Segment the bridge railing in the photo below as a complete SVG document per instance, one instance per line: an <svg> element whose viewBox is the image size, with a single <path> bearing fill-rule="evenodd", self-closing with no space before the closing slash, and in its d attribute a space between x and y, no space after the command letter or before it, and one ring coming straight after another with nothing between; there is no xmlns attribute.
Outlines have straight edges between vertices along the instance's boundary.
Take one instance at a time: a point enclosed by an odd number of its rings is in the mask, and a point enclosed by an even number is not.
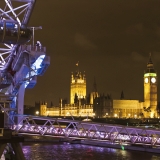
<svg viewBox="0 0 160 160"><path fill-rule="evenodd" d="M160 130L152 129L141 128L125 126L118 125L114 125L102 123L88 122L72 120L64 119L51 118L47 117L27 116L22 116L18 116L21 117L21 122L17 125L13 126L13 128L17 133L34 134L38 135L60 137L85 139L90 139L108 141L114 143L121 143L123 142L133 144L137 144L141 143L151 145L160 145Z"/></svg>

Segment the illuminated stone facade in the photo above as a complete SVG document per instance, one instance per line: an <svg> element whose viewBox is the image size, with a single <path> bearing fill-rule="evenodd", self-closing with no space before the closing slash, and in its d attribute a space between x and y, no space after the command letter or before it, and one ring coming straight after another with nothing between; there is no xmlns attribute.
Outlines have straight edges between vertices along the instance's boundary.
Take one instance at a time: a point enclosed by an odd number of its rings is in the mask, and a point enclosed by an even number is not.
<svg viewBox="0 0 160 160"><path fill-rule="evenodd" d="M88 97L86 97L86 81L85 74L82 75L81 72L75 72L75 74L71 73L70 99L70 104L64 103L63 104L63 100L60 100L59 106L53 106L49 108L48 109L46 104L45 106L44 104L40 106L40 115L47 116L80 116L84 117L89 116L93 116L101 118L107 117L124 118L137 118L148 117L152 118L157 117L157 75L153 67L153 64L150 55L149 61L147 65L147 69L144 74L144 102L140 102L139 100L130 100L124 99L124 95L122 91L120 99L114 100L116 99L112 99L111 95L107 94L106 96L104 95L99 95L96 88L96 84L94 82L94 90L90 93Z"/></svg>
<svg viewBox="0 0 160 160"><path fill-rule="evenodd" d="M63 104L65 105L60 104L60 106L53 106L49 108L47 108L47 104L45 105L40 105L41 110L40 115L45 116L71 116L88 117L88 116L92 117L93 115L93 105L89 104L91 105L87 105L85 104L86 105L72 104Z"/></svg>
<svg viewBox="0 0 160 160"><path fill-rule="evenodd" d="M151 54L150 57L149 61L147 65L147 69L144 74L144 108L145 112L144 113L145 117L149 117L154 118L152 117L157 117L157 73L155 72L153 64L151 58Z"/></svg>
<svg viewBox="0 0 160 160"><path fill-rule="evenodd" d="M112 117L118 117L125 118L123 117L130 118L140 118L141 116L141 115L143 108L143 102L139 102L139 100L113 100L113 113Z"/></svg>
<svg viewBox="0 0 160 160"><path fill-rule="evenodd" d="M72 72L71 76L70 93L70 104L65 103L62 99L60 100L59 105L60 106L51 106L50 108L46 107L48 106L40 105L40 115L47 116L78 116L82 117L93 116L93 98L99 94L96 92L92 92L89 97L86 97L86 82L85 73L82 74L81 72L77 71L76 71L74 75Z"/></svg>
<svg viewBox="0 0 160 160"><path fill-rule="evenodd" d="M41 104L40 107L40 113L38 113L42 116L46 116L47 110L47 103L43 104Z"/></svg>
<svg viewBox="0 0 160 160"><path fill-rule="evenodd" d="M91 105L83 105L79 106L76 104L66 104L63 108L62 106L61 112L61 116L77 116L84 117L91 116L92 118L93 114L93 106Z"/></svg>
<svg viewBox="0 0 160 160"><path fill-rule="evenodd" d="M157 113L157 75L154 69L153 64L151 59L151 55L150 55L148 64L147 65L147 69L144 74L144 102L140 102L139 100L128 100L124 99L124 95L122 92L120 100L116 100L112 99L112 97L108 95L107 96L103 95L100 96L95 98L94 100L93 107L93 112L95 113L96 117L101 117L99 118L106 117L114 117L125 118L123 117L130 118L140 118L144 117L149 118L153 118L158 116Z"/></svg>
<svg viewBox="0 0 160 160"><path fill-rule="evenodd" d="M103 96L105 95L95 98L93 108L94 114L95 112L96 117L102 118L106 117L125 118L140 118L143 110L143 102L139 102L138 100L124 100L122 99L118 100L114 100L110 98L108 100L107 96Z"/></svg>
<svg viewBox="0 0 160 160"><path fill-rule="evenodd" d="M77 97L80 98L85 98L86 96L86 80L84 72L83 75L81 72L77 71L74 75L72 72L71 77L70 92L70 104L74 104L75 95L79 96Z"/></svg>

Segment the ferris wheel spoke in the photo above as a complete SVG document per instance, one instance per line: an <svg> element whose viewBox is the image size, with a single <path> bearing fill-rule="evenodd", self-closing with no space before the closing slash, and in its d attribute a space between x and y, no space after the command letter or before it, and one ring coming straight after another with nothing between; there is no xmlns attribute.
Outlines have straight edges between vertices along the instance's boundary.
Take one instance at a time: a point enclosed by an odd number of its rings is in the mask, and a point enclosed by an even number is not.
<svg viewBox="0 0 160 160"><path fill-rule="evenodd" d="M19 19L14 11L14 8L13 10L12 5L7 1L9 0L5 0L6 3L14 16L19 24L21 25L20 19Z"/></svg>
<svg viewBox="0 0 160 160"><path fill-rule="evenodd" d="M4 44L4 45L10 49L14 48L13 47L12 45Z"/></svg>
<svg viewBox="0 0 160 160"><path fill-rule="evenodd" d="M26 41L22 39L19 39L18 37L20 37L21 33L26 33L30 31L27 31L32 29L24 30L23 31L23 27L26 28L31 14L36 1L37 0L3 0L0 10L0 14L1 24L2 30L7 24L10 25L16 25L14 26L18 28L14 30L18 33L17 39L18 40L14 40L14 38L11 42L7 41L8 40L4 38L2 41L3 45L2 48L0 45L0 68L2 68L6 69L7 68L3 65L11 66L6 63L11 63L10 57L13 58L10 56L16 55L17 49L18 51L18 45L16 44L22 44L29 41L26 38ZM28 36L32 37L29 34L32 34L32 31L25 36L27 37ZM9 44L9 43L13 43L14 44ZM23 26L20 25L23 24ZM4 19L4 24L3 22ZM21 29L22 26L22 31Z"/></svg>

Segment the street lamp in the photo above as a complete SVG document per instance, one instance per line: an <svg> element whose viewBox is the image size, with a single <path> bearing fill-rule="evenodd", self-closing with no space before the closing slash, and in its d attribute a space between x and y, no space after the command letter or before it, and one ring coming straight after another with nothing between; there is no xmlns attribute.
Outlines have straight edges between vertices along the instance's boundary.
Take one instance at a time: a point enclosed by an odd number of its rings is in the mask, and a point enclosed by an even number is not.
<svg viewBox="0 0 160 160"><path fill-rule="evenodd" d="M128 113L129 119L131 114L130 113L129 114Z"/></svg>
<svg viewBox="0 0 160 160"><path fill-rule="evenodd" d="M40 27L28 27L32 29L32 35L33 45L34 47L34 31L40 29L42 29L42 26L38 26Z"/></svg>
<svg viewBox="0 0 160 160"><path fill-rule="evenodd" d="M39 111L36 111L36 115L39 115Z"/></svg>

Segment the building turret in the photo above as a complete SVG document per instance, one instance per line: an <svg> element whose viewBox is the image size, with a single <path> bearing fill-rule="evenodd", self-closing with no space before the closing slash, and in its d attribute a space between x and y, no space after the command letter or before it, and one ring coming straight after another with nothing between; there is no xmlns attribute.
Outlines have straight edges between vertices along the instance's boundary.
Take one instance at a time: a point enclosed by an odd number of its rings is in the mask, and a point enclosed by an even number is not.
<svg viewBox="0 0 160 160"><path fill-rule="evenodd" d="M45 103L40 104L40 116L46 116L47 114L47 103L43 102Z"/></svg>
<svg viewBox="0 0 160 160"><path fill-rule="evenodd" d="M120 99L124 99L124 92L122 90L121 94Z"/></svg>
<svg viewBox="0 0 160 160"><path fill-rule="evenodd" d="M74 104L75 93L78 97L78 99L85 97L86 97L86 84L85 71L83 74L77 70L74 74L72 72L71 76L71 80L70 91L70 104ZM78 65L77 66L78 68Z"/></svg>
<svg viewBox="0 0 160 160"><path fill-rule="evenodd" d="M98 97L97 86L95 78L94 79L93 89L92 92L90 94L90 104L93 104L94 99L97 97Z"/></svg>
<svg viewBox="0 0 160 160"><path fill-rule="evenodd" d="M147 64L147 69L145 70L144 77L144 115L145 117L149 117L152 118L157 117L157 74L155 70L154 69L153 63L151 59L151 53L149 59L149 60Z"/></svg>

